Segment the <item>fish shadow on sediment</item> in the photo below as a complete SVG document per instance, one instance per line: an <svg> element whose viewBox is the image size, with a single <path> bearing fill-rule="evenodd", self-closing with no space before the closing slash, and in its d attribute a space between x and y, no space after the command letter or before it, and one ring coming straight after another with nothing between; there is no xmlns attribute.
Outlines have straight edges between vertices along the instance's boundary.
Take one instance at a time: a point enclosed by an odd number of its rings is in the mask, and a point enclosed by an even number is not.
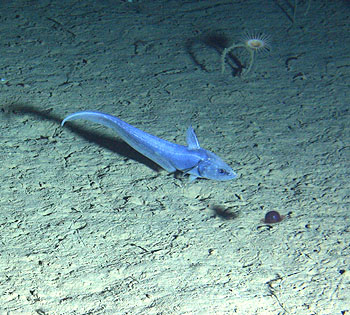
<svg viewBox="0 0 350 315"><path fill-rule="evenodd" d="M80 137L88 141L88 142L96 144L127 159L130 159L143 164L155 171L158 172L162 169L155 163L135 150L117 136L110 136L99 132L91 131L87 128L82 127L76 124L67 124L64 128L67 128L72 131ZM28 115L33 117L33 124L35 124L35 119L49 121L57 123L58 127L52 132L51 141L56 142L56 138L61 137L61 130L63 131L62 127L60 126L63 118L52 113L52 109L39 109L33 106L19 103L0 105L0 120L12 119L16 116L21 116Z"/></svg>

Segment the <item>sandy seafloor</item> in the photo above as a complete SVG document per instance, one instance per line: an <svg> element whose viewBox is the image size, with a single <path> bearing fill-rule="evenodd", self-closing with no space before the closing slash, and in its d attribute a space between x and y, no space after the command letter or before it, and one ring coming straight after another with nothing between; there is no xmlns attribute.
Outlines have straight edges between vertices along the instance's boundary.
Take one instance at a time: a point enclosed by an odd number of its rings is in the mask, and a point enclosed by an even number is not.
<svg viewBox="0 0 350 315"><path fill-rule="evenodd" d="M0 314L249 314L350 315L350 199L349 194L350 120L350 1L309 1L299 1L295 24L291 22L293 1L274 0L192 1L48 1L1 1L0 118L0 241ZM167 140L185 145L186 128L192 123L202 147L216 153L238 173L238 179L226 182L201 179L189 184L186 176L167 174L122 142L112 130L87 121L76 121L61 128L60 121L70 113L87 109L98 110L115 115L141 129ZM239 70L247 69L248 55L244 49L235 49L227 59L225 72L221 74L220 55L224 47L238 42L244 32L270 34L271 50L258 55L251 73L239 77ZM265 225L261 221L267 211L276 210L287 217L279 224Z"/></svg>

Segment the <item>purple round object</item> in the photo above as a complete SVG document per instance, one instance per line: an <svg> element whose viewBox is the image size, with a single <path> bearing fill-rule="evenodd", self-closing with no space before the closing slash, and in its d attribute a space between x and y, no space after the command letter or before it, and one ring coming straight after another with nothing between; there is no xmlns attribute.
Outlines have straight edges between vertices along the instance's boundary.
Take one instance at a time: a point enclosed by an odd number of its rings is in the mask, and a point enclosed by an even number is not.
<svg viewBox="0 0 350 315"><path fill-rule="evenodd" d="M276 211L271 211L267 213L266 214L264 220L265 223L275 223L279 222L283 220L284 216L282 216Z"/></svg>

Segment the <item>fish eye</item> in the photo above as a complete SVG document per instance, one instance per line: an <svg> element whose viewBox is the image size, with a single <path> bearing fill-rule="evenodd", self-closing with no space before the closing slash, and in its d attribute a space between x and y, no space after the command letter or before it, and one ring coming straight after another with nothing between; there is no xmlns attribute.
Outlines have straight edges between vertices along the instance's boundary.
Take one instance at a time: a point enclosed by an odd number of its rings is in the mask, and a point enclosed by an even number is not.
<svg viewBox="0 0 350 315"><path fill-rule="evenodd" d="M221 169L218 170L218 173L223 175L228 173L227 172L226 170L221 168Z"/></svg>

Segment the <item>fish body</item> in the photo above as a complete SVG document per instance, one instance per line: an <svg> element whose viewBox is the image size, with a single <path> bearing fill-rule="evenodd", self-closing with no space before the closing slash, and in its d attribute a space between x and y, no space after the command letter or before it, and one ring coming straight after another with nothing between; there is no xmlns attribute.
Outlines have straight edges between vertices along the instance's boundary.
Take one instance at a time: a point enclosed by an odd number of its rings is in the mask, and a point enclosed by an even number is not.
<svg viewBox="0 0 350 315"><path fill-rule="evenodd" d="M200 178L204 178L222 181L234 179L237 175L229 166L213 153L200 147L196 134L191 126L187 129L187 146L177 144L167 141L145 132L133 126L114 116L96 111L84 111L71 114L64 119L61 124L62 126L68 121L79 119L83 119L98 123L113 129L119 136L122 139L134 149L159 165L167 171L172 173L178 170L190 175L190 181Z"/></svg>

